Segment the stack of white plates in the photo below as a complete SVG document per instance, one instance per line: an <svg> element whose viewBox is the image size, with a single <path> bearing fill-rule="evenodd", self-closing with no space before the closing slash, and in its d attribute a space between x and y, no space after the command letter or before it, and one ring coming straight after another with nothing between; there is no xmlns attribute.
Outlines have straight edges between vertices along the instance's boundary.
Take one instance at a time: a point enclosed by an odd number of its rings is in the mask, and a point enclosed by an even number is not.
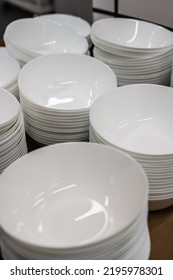
<svg viewBox="0 0 173 280"><path fill-rule="evenodd" d="M12 57L11 57L3 52L2 51L2 55L0 51L0 88L3 88L7 90L13 94L17 99L19 99L18 80L18 75L20 71L20 66L17 60Z"/></svg>
<svg viewBox="0 0 173 280"><path fill-rule="evenodd" d="M138 161L145 171L148 177L150 189L149 194L150 210L155 210L167 207L173 204L173 112L172 108L173 100L173 88L156 85L138 84L140 85L131 85L118 88L114 91L98 99L93 105L90 111L90 141L110 145L126 152Z"/></svg>
<svg viewBox="0 0 173 280"><path fill-rule="evenodd" d="M5 44L10 55L17 59L20 63L21 67L22 66L29 61L34 58L43 55L55 53L68 53L83 54L87 54L88 50L88 43L86 39L82 36L78 34L74 31L67 27L58 25L55 23L43 20L38 17L33 19L31 18L27 18L16 20L12 22L7 26L4 34L4 38Z"/></svg>
<svg viewBox="0 0 173 280"><path fill-rule="evenodd" d="M90 48L92 43L90 37L91 29L91 25L85 20L79 17L73 15L57 13L53 13L51 14L45 14L40 16L41 19L44 19L57 24L61 26L65 26L72 29L73 30L78 34L84 37L85 37L88 42Z"/></svg>
<svg viewBox="0 0 173 280"><path fill-rule="evenodd" d="M20 94L20 101L24 114L26 131L37 142L47 145L55 143L73 141L87 141L89 134L89 111L90 107L97 97L108 92L117 86L116 76L113 72L107 65L92 57L84 55L70 54L53 54L34 59L24 66L20 72L18 81Z"/></svg>
<svg viewBox="0 0 173 280"><path fill-rule="evenodd" d="M21 109L19 102L17 100L11 93L4 89L0 89L0 175L4 170L5 168L18 158L22 156L27 153L27 149L25 137L25 132L22 112Z"/></svg>
<svg viewBox="0 0 173 280"><path fill-rule="evenodd" d="M94 22L91 29L91 38L95 46L94 51L94 56L109 65L114 71L116 73L119 86L137 83L148 83L166 85L170 85L170 80L172 60L173 50L173 33L165 28L151 23L134 19L120 18L106 18Z"/></svg>
<svg viewBox="0 0 173 280"><path fill-rule="evenodd" d="M42 148L28 154L7 168L0 178L0 222L2 233L2 254L5 259L97 259L148 259L150 251L150 240L147 222L148 183L144 171L137 162L126 154L113 148L102 145L87 143L63 143Z"/></svg>

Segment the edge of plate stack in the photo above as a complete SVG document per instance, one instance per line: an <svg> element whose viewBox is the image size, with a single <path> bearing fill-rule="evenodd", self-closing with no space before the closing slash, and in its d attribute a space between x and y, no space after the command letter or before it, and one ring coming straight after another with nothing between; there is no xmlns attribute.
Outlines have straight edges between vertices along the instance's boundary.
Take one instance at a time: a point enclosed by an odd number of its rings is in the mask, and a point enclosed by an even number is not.
<svg viewBox="0 0 173 280"><path fill-rule="evenodd" d="M14 58L5 53L6 52L6 48L4 48L2 54L0 52L0 88L3 88L10 92L19 100L18 79L18 77L20 70L20 66L18 61Z"/></svg>
<svg viewBox="0 0 173 280"><path fill-rule="evenodd" d="M23 115L19 102L17 100L11 93L4 89L0 89L0 109L1 113L0 118L0 159L1 157L0 166L0 174L12 163L17 159L21 157L27 153L27 146L26 142Z"/></svg>

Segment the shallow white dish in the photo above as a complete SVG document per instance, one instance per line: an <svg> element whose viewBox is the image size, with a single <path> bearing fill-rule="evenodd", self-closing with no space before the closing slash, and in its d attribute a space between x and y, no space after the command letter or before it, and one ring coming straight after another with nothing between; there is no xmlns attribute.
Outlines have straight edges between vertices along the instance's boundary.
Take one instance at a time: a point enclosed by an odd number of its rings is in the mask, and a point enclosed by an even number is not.
<svg viewBox="0 0 173 280"><path fill-rule="evenodd" d="M18 160L5 170L0 178L1 187L0 192L0 223L3 231L8 234L15 240L28 247L33 246L37 248L57 249L74 248L96 243L112 238L126 229L135 220L146 204L148 192L148 185L146 177L143 171L136 161L125 154L112 148L100 145L88 143L72 143L68 144L59 144L40 149L30 153Z"/></svg>

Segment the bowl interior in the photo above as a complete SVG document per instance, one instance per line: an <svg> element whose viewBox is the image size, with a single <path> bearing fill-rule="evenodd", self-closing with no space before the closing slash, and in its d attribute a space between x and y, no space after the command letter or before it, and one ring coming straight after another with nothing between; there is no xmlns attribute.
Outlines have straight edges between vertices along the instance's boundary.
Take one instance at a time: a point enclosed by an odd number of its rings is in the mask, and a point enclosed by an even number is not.
<svg viewBox="0 0 173 280"><path fill-rule="evenodd" d="M147 184L146 177L142 169L134 160L123 153L112 148L102 145L87 143L70 143L68 144L59 144L40 149L26 155L14 163L1 175L0 180L1 187L0 192L0 222L2 229L14 238L27 244L48 248L64 248L77 247L94 243L110 237L124 230L127 226L133 222L146 202L148 189Z"/></svg>
<svg viewBox="0 0 173 280"><path fill-rule="evenodd" d="M90 34L91 30L90 24L88 22L81 18L76 16L65 14L61 14L57 13L59 14L47 14L39 16L41 17L41 19L49 20L47 21L53 22L60 25L66 26L72 29L77 33L87 38Z"/></svg>
<svg viewBox="0 0 173 280"><path fill-rule="evenodd" d="M96 101L91 110L90 115L91 124L99 135L107 141L115 146L130 152L135 153L153 155L161 155L173 153L173 114L172 110L173 94L173 90L172 88L156 85L139 84L137 85L124 86L119 88Z"/></svg>
<svg viewBox="0 0 173 280"><path fill-rule="evenodd" d="M59 109L64 109L68 110L72 109L85 109L90 107L93 102L98 96L103 94L110 90L114 89L117 85L116 77L112 70L105 64L92 57L84 55L66 54L52 54L54 55L43 56L33 60L23 67L20 73L18 81L19 81L19 88L21 92L25 97L29 98L31 102L45 107ZM38 70L42 68L42 72Z"/></svg>
<svg viewBox="0 0 173 280"><path fill-rule="evenodd" d="M128 48L144 49L149 50L163 48L171 46L173 43L173 36L172 32L167 29L152 23L134 19L116 18L106 18L95 22L92 26L92 32L97 38L103 42L107 42L108 44Z"/></svg>
<svg viewBox="0 0 173 280"><path fill-rule="evenodd" d="M52 22L47 21L37 18L33 19L29 18L30 19L24 18L26 19L21 19L14 21L8 25L5 31L5 34L7 38L11 43L13 45L20 50L30 54L34 56L51 53L67 52L74 53L86 53L88 46L87 40L82 36L78 35L77 33L70 29L64 26L60 26Z"/></svg>

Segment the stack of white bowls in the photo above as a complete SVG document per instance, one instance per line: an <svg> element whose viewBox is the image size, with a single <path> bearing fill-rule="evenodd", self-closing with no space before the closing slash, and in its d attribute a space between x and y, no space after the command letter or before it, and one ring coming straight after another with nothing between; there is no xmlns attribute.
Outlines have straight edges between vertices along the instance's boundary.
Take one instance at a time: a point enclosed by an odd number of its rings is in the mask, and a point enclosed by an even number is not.
<svg viewBox="0 0 173 280"><path fill-rule="evenodd" d="M158 210L173 205L173 112L172 108L173 100L173 88L156 85L139 84L135 85L123 86L104 96L99 98L93 105L90 111L90 141L104 144L112 146L124 151L137 160L144 169L147 175L149 182L149 200L150 210Z"/></svg>
<svg viewBox="0 0 173 280"><path fill-rule="evenodd" d="M2 233L1 243L3 259L59 259L63 260L76 259L148 259L150 252L150 240L147 222L148 183L145 173L137 162L126 154L113 148L102 145L87 143L62 143L38 149L28 154L11 165L0 177L0 222Z"/></svg>
<svg viewBox="0 0 173 280"><path fill-rule="evenodd" d="M20 66L17 60L12 57L11 57L3 52L1 53L0 54L0 88L3 88L7 90L13 94L17 99L19 99L18 80L18 75L20 71Z"/></svg>
<svg viewBox="0 0 173 280"><path fill-rule="evenodd" d="M170 85L170 80L173 50L173 32L170 31L158 25L143 21L134 19L120 18L106 18L94 22L91 29L91 38L95 46L94 51L94 56L109 65L114 71L116 73L119 86L137 83L148 83L166 85Z"/></svg>
<svg viewBox="0 0 173 280"><path fill-rule="evenodd" d="M16 20L12 22L6 27L4 35L4 41L8 51L10 55L17 59L20 63L21 67L22 66L29 61L34 58L43 55L55 53L68 53L83 54L87 54L88 50L88 43L85 38L66 26L58 25L55 23L38 18L27 18Z"/></svg>
<svg viewBox="0 0 173 280"><path fill-rule="evenodd" d="M4 89L0 89L0 174L14 161L18 158L22 156L27 153L27 149L25 137L25 133L22 110L19 103L15 97L11 93Z"/></svg>
<svg viewBox="0 0 173 280"><path fill-rule="evenodd" d="M107 65L92 57L84 55L70 54L54 54L40 57L31 61L23 67L19 75L18 82L20 94L20 101L24 114L26 131L34 140L42 144L47 145L61 142L76 141L88 141L89 133L89 110L92 104L100 95L104 94L113 89L117 86L116 76L113 72Z"/></svg>
<svg viewBox="0 0 173 280"><path fill-rule="evenodd" d="M53 14L48 14L40 15L39 19L40 18L55 23L61 26L65 26L71 29L77 33L78 34L84 37L88 42L89 48L91 47L92 43L90 37L91 29L91 25L85 20L84 19L77 16L67 14L55 13L51 13Z"/></svg>

